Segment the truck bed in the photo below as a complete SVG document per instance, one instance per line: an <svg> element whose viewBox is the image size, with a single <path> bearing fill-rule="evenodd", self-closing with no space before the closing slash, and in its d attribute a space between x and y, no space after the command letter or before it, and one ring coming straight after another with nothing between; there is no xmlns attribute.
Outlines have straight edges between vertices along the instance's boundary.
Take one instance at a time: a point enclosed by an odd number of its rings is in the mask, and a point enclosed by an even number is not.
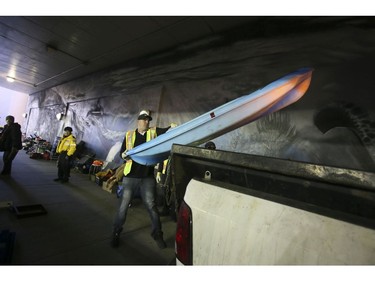
<svg viewBox="0 0 375 281"><path fill-rule="evenodd" d="M172 157L172 187L175 192L177 210L183 201L190 207L192 215L192 264L375 264L375 174L370 172L350 170L266 157L192 147L174 145Z"/></svg>

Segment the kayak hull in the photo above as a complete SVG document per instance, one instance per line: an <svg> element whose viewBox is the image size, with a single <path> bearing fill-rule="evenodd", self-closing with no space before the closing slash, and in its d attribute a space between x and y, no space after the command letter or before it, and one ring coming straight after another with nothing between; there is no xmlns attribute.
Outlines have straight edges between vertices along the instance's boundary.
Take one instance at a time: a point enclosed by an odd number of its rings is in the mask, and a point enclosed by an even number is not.
<svg viewBox="0 0 375 281"><path fill-rule="evenodd" d="M279 79L256 91L238 98L203 114L194 119L174 128L152 140L136 147L126 153L132 160L143 165L154 165L168 158L173 144L190 145L199 145L245 125L267 115L277 111L299 100L306 92L310 84L313 69L309 68L304 68L298 70Z"/></svg>

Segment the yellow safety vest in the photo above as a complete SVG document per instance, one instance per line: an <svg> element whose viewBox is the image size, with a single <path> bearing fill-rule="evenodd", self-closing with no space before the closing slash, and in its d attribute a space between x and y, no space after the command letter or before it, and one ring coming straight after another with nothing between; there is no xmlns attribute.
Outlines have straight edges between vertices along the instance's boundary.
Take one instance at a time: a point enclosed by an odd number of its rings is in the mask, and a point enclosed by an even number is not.
<svg viewBox="0 0 375 281"><path fill-rule="evenodd" d="M136 132L136 130L130 130L132 131L127 131L125 138L126 138L126 150L129 150L133 148L134 147ZM146 133L146 142L147 142L157 137L156 130L156 128L149 128ZM125 176L130 173L132 164L132 160L127 160L124 169L124 174Z"/></svg>
<svg viewBox="0 0 375 281"><path fill-rule="evenodd" d="M163 165L162 174L165 174L166 173L166 169L168 164L168 160L170 159L167 159L163 161Z"/></svg>

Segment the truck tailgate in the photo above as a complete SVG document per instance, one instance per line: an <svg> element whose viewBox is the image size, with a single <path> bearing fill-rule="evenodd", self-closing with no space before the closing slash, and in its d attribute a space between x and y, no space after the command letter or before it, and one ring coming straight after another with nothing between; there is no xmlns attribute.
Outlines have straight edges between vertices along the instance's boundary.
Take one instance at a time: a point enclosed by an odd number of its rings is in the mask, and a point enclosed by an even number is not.
<svg viewBox="0 0 375 281"><path fill-rule="evenodd" d="M341 265L349 264L356 265L375 264L375 230L326 216L255 196L242 192L240 187L233 188L229 183L206 182L192 178L187 187L184 200L191 209L193 225L193 265L254 265L258 264L271 265L281 264L328 265L332 264Z"/></svg>

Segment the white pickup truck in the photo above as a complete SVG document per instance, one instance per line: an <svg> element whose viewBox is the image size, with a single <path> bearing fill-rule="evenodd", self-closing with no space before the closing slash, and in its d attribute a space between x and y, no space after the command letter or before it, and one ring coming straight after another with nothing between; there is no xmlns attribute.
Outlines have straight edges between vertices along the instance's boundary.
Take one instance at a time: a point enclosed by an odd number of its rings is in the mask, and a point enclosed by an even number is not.
<svg viewBox="0 0 375 281"><path fill-rule="evenodd" d="M172 158L170 170L172 192L175 196L175 205L178 212L175 248L177 265L375 265L375 173L365 172L244 154L179 145L174 145L172 149Z"/></svg>

